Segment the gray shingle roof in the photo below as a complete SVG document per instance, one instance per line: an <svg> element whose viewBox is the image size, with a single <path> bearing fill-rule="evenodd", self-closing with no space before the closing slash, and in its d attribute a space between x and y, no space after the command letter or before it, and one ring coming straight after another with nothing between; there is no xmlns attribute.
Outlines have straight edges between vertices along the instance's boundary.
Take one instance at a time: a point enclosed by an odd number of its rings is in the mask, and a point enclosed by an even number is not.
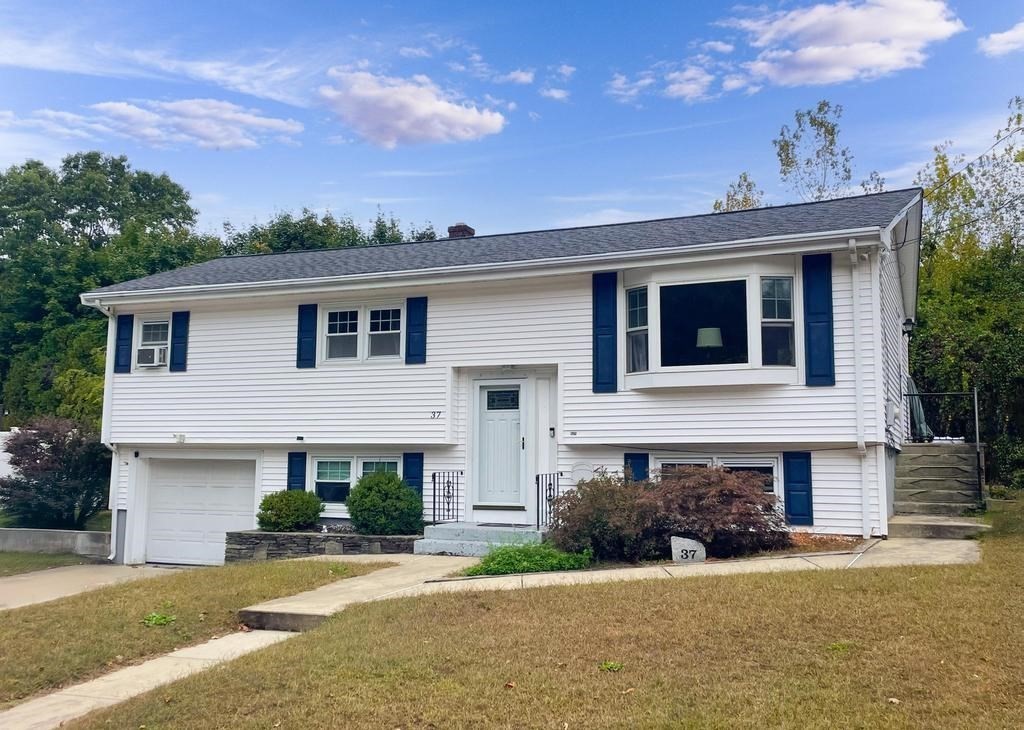
<svg viewBox="0 0 1024 730"><path fill-rule="evenodd" d="M338 276L357 276L399 271L408 272L466 266L557 259L591 255L638 252L651 249L680 248L763 237L795 235L887 226L921 190L916 188L819 202L639 222L450 239L379 246L226 257L101 288L89 294L140 292L183 287L298 280Z"/></svg>

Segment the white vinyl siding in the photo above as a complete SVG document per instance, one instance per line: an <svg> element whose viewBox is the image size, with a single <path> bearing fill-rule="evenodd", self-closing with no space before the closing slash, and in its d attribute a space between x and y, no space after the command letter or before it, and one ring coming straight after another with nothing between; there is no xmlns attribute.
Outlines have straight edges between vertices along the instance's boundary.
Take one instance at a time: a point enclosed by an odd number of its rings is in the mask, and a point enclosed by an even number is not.
<svg viewBox="0 0 1024 730"><path fill-rule="evenodd" d="M880 303L881 347L883 388L880 406L882 419L886 418L886 403L892 403L889 407L895 415L892 423L886 424L886 441L890 446L899 447L906 429L907 405L903 399L906 378L909 371L907 338L902 334L902 324L905 318L899 278L899 263L893 253L880 262L878 275L880 288Z"/></svg>

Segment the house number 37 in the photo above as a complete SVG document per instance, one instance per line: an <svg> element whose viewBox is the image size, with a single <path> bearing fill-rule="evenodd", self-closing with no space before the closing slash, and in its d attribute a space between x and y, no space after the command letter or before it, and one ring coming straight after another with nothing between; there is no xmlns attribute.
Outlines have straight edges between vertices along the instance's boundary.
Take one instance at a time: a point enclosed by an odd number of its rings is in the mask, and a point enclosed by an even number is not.
<svg viewBox="0 0 1024 730"><path fill-rule="evenodd" d="M442 411L438 410L436 411L431 411L430 414L430 418L433 419L438 419L442 416Z"/></svg>

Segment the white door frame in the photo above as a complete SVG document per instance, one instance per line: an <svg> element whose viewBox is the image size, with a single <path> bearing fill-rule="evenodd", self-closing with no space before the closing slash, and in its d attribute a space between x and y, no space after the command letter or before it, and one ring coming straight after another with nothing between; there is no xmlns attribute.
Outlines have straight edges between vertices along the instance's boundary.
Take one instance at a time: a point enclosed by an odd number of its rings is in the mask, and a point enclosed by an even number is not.
<svg viewBox="0 0 1024 730"><path fill-rule="evenodd" d="M469 424L470 467L467 481L466 498L466 513L468 520L476 522L492 522L512 524L529 524L533 519L531 505L534 499L529 484L532 466L535 462L533 440L525 438L531 431L534 415L531 405L533 396L533 382L528 375L515 377L498 378L478 377L471 379L472 394ZM479 507L479 455L482 399L481 394L485 389L498 388L514 386L519 387L520 439L525 439L525 448L521 449L520 459L521 479L523 491L523 505L521 509L502 509L498 507Z"/></svg>

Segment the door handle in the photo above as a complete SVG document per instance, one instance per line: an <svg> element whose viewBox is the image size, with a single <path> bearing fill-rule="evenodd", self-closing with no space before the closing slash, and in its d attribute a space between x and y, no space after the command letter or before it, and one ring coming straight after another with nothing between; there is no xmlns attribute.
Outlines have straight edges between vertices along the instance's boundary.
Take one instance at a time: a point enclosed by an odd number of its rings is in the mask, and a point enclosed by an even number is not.
<svg viewBox="0 0 1024 730"><path fill-rule="evenodd" d="M522 437L521 442L521 447L524 451L525 449L525 437Z"/></svg>

